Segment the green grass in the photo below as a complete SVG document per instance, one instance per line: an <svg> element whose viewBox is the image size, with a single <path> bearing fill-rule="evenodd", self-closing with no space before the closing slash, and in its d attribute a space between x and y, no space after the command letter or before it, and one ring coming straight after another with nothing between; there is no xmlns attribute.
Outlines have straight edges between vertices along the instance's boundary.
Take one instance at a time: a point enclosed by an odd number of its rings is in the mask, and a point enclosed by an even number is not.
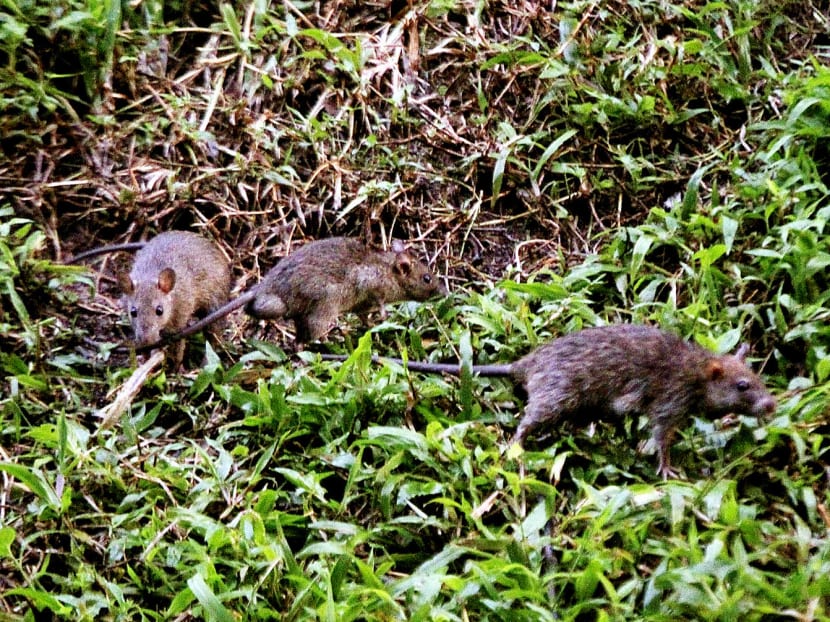
<svg viewBox="0 0 830 622"><path fill-rule="evenodd" d="M830 620L830 493L827 474L830 401L829 205L830 72L822 7L808 3L567 3L534 12L515 5L432 1L414 8L336 7L317 16L310 5L83 4L72 2L5 3L0 9L3 96L0 231L0 611L2 619L133 620ZM312 351L289 357L282 343L249 326L222 352L194 341L189 372L156 371L113 427L102 427L100 415L133 370L119 351L112 264L65 267L58 258L97 244L193 225L216 237L233 259L237 278L252 283L295 238L370 232L416 239L454 290L444 301L399 304L367 333L349 318L322 349L353 354L344 364L321 361ZM438 361L507 362L556 336L588 326L618 321L653 322L722 353L745 341L780 407L770 420L688 421L671 450L683 478L664 482L655 475L656 457L637 450L648 434L645 420L552 430L518 454L506 451L524 402L507 380L410 374L399 365L370 363L371 353ZM167 45L167 64L155 74L147 69Z"/></svg>

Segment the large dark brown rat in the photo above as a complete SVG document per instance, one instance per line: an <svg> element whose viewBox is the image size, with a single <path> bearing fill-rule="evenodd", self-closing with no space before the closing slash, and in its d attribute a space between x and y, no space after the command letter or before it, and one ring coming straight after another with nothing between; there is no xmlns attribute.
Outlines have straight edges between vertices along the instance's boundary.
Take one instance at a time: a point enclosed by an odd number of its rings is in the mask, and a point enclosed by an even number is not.
<svg viewBox="0 0 830 622"><path fill-rule="evenodd" d="M522 444L529 434L540 425L550 426L562 420L583 424L605 417L618 419L628 414L643 414L647 416L659 458L658 473L665 478L675 474L670 465L669 447L677 427L693 413L715 418L730 413L742 413L757 416L773 413L777 404L760 379L745 363L747 348L744 344L735 355L718 355L669 332L643 325L620 324L581 330L553 340L511 364L472 366L472 372L487 376L510 376L527 391L527 403L512 442ZM459 374L460 366L407 361L405 366L414 371Z"/></svg>
<svg viewBox="0 0 830 622"><path fill-rule="evenodd" d="M394 242L390 251L373 250L356 238L334 237L311 242L292 252L276 264L259 283L210 315L175 336L179 337L189 335L244 305L247 313L258 319L273 319L286 318L294 321L298 346L324 337L336 323L338 317L349 310L362 315L373 309L379 309L382 317L386 316L385 303L406 300L422 301L446 291L427 266L412 256L398 240Z"/></svg>
<svg viewBox="0 0 830 622"><path fill-rule="evenodd" d="M136 255L129 275L120 275L124 307L130 319L136 346L140 348L159 342L163 336L180 332L196 316L213 311L226 302L229 296L231 279L229 263L217 245L196 233L185 231L172 231L160 234L144 243ZM181 340L175 349L173 359L176 366L181 364L185 344Z"/></svg>

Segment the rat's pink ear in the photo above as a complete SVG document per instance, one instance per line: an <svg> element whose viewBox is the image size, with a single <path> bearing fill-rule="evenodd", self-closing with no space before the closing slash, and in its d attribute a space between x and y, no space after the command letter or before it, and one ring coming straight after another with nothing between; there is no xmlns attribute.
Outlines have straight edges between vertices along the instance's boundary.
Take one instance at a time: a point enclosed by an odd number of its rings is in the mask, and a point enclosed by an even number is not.
<svg viewBox="0 0 830 622"><path fill-rule="evenodd" d="M118 277L119 288L123 294L128 295L132 295L135 289L135 285L133 281L127 273L120 273Z"/></svg>
<svg viewBox="0 0 830 622"><path fill-rule="evenodd" d="M723 364L720 360L716 359L711 359L706 365L706 377L711 380L717 380L724 375L724 371Z"/></svg>
<svg viewBox="0 0 830 622"><path fill-rule="evenodd" d="M745 358L749 351L749 343L742 343L735 354L735 357L739 360L744 362Z"/></svg>
<svg viewBox="0 0 830 622"><path fill-rule="evenodd" d="M396 256L395 263L395 271L404 276L409 275L412 269L412 261L408 254L401 252Z"/></svg>
<svg viewBox="0 0 830 622"><path fill-rule="evenodd" d="M173 269L168 267L162 270L159 275L158 282L158 288L165 294L170 292L175 285L176 279L176 275Z"/></svg>

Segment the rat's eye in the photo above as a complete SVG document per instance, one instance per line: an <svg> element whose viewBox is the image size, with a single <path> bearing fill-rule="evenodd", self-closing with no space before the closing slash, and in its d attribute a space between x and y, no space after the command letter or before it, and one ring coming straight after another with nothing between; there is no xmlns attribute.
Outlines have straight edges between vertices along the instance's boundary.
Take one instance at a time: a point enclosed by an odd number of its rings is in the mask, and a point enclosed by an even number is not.
<svg viewBox="0 0 830 622"><path fill-rule="evenodd" d="M432 275L428 274L423 275L423 279L424 283L429 284L432 282Z"/></svg>
<svg viewBox="0 0 830 622"><path fill-rule="evenodd" d="M737 390L741 392L742 392L746 391L749 387L749 383L746 379L742 379L737 381L736 386Z"/></svg>
<svg viewBox="0 0 830 622"><path fill-rule="evenodd" d="M163 312L163 307L160 305L158 305L155 310L156 315L158 316L162 316Z"/></svg>
<svg viewBox="0 0 830 622"><path fill-rule="evenodd" d="M137 317L137 308L134 306L130 308L130 316L134 318Z"/></svg>

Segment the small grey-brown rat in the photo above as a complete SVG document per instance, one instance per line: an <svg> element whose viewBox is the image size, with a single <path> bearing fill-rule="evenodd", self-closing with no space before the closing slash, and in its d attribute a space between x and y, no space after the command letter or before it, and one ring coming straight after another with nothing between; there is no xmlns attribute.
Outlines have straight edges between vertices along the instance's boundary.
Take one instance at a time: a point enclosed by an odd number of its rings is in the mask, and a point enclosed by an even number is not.
<svg viewBox="0 0 830 622"><path fill-rule="evenodd" d="M678 426L693 413L715 418L730 413L741 413L756 416L768 415L775 411L776 403L760 379L745 363L747 348L744 344L735 355L718 355L667 331L645 325L617 324L581 330L558 338L534 350L514 363L493 365L472 365L472 372L485 376L508 376L525 387L527 394L526 406L513 439L514 443L522 444L530 433L542 424L550 426L562 420L583 424L605 417L617 419L629 414L646 414L658 454L658 474L665 478L676 475L670 465L669 447ZM407 361L405 365L412 371L459 374L459 365ZM390 360L404 364L402 360L385 357L373 357L377 360ZM326 359L341 358L335 355L322 355Z"/></svg>
<svg viewBox="0 0 830 622"><path fill-rule="evenodd" d="M374 309L379 309L382 317L386 317L385 303L407 300L425 301L435 295L445 294L446 290L425 264L413 257L398 240L393 242L392 250L386 251L372 249L356 238L334 237L309 242L280 260L265 276L263 280L230 302L173 337L179 338L197 331L243 305L247 313L258 319L290 319L295 322L297 346L324 337L336 323L338 317L349 310L363 315Z"/></svg>
<svg viewBox="0 0 830 622"><path fill-rule="evenodd" d="M162 233L145 242L136 255L129 275L122 274L120 279L124 307L130 319L136 346L142 348L159 342L164 336L180 332L197 315L211 312L226 302L229 296L231 280L229 263L217 245L199 234L187 231L172 231ZM172 356L175 367L182 364L185 342L179 341Z"/></svg>

